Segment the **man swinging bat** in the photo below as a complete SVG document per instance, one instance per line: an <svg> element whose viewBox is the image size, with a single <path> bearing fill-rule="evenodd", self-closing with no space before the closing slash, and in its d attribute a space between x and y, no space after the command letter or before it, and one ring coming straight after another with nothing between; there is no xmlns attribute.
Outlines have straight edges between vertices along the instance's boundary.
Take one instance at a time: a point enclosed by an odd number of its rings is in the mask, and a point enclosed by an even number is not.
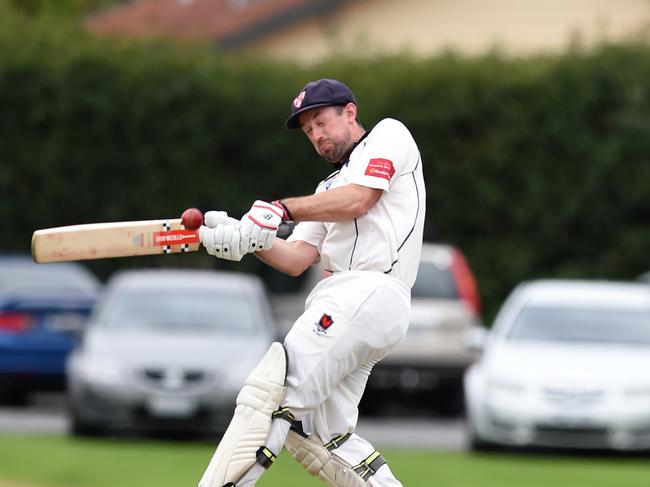
<svg viewBox="0 0 650 487"><path fill-rule="evenodd" d="M314 287L306 302L305 311L295 322L282 345L275 342L241 389L233 418L198 486L203 487L252 487L284 447L311 473L333 487L367 486L388 487L401 486L384 459L370 443L355 433L359 403L372 367L404 338L410 315L410 290L416 278L421 251L425 208L425 190L419 149L407 128L401 122L387 117L367 132L359 122L354 94L343 83L328 78L308 83L293 100L287 128L300 128L321 156L337 169L319 184L314 195L282 199L271 203L257 200L239 221L221 212L207 212L198 236L208 253L217 257L237 261L251 251L268 265L296 277L320 260L330 275ZM285 241L276 237L277 228L283 221L297 221L293 234Z"/></svg>

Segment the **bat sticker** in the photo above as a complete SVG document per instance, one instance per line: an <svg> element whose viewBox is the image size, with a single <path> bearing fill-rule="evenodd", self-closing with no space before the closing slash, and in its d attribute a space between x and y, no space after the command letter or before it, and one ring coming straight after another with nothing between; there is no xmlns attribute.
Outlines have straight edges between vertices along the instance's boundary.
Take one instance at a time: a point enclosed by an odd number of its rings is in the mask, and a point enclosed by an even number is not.
<svg viewBox="0 0 650 487"><path fill-rule="evenodd" d="M154 232L153 237L153 244L157 246L177 245L195 243L199 243L199 238L197 232L189 230L169 230L171 231Z"/></svg>

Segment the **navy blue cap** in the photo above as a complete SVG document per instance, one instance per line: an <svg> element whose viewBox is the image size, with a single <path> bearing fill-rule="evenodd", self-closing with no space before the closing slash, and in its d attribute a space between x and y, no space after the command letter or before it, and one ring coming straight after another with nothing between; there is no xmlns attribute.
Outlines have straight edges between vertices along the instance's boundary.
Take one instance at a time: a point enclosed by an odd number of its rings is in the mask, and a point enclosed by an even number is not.
<svg viewBox="0 0 650 487"><path fill-rule="evenodd" d="M343 106L352 103L356 104L355 98L351 90L344 84L339 81L332 79L320 79L320 80L308 82L292 102L291 107L291 116L287 119L286 124L287 128L292 129L300 128L299 115L303 112L313 108L327 106Z"/></svg>

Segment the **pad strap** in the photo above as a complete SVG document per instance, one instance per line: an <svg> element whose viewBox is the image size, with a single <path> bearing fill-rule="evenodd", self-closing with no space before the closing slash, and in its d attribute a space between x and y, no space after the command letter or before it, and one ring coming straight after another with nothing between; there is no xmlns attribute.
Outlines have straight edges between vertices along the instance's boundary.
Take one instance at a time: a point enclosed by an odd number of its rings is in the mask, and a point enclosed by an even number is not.
<svg viewBox="0 0 650 487"><path fill-rule="evenodd" d="M256 455L256 460L263 468L268 469L274 463L277 457L274 453L265 446L258 448Z"/></svg>
<svg viewBox="0 0 650 487"><path fill-rule="evenodd" d="M302 422L296 419L289 409L285 407L280 408L272 413L272 419L282 419L290 423L290 429L292 430L304 438L307 438L308 436L304 431L302 426Z"/></svg>
<svg viewBox="0 0 650 487"><path fill-rule="evenodd" d="M327 450L331 451L339 447L344 443L351 437L352 433L351 432L343 435L338 435L331 439L328 443L324 445Z"/></svg>
<svg viewBox="0 0 650 487"><path fill-rule="evenodd" d="M353 472L354 471L365 480L369 477L375 474L380 467L387 463L382 455L377 451L375 451L360 463L352 468Z"/></svg>

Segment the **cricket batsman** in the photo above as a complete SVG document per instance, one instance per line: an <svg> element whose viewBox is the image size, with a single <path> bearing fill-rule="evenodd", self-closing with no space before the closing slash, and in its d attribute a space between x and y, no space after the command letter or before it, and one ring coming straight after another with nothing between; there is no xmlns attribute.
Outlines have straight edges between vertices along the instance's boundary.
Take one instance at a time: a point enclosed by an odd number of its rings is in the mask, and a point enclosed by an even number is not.
<svg viewBox="0 0 650 487"><path fill-rule="evenodd" d="M319 154L336 170L318 185L313 195L286 198L272 202L256 201L240 221L229 217L223 212L208 212L200 232L201 242L212 256L239 261L246 253L253 253L268 265L295 277L320 261L330 275L318 283L307 298L303 315L299 316L282 344L275 342L249 377L239 394L233 418L203 476L198 487L252 487L285 447L308 471L332 487L401 487L385 460L370 443L355 433L359 405L372 367L403 339L409 323L411 288L416 278L421 252L425 206L425 189L420 152L409 130L398 120L385 118L368 131L359 122L356 100L350 88L335 79L322 79L308 83L293 100L287 128L302 130ZM297 222L292 234L285 240L276 237L278 225L285 220Z"/></svg>

